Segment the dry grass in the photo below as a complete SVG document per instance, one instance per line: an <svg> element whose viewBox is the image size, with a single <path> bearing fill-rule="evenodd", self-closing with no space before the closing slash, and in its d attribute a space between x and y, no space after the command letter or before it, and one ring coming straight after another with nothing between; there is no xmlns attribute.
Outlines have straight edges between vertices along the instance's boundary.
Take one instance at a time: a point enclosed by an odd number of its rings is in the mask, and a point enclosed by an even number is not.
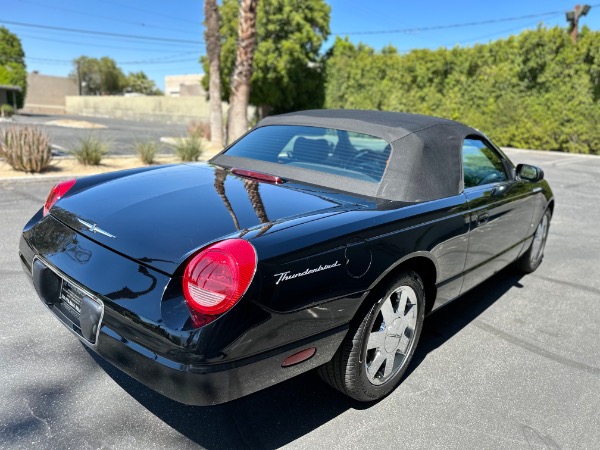
<svg viewBox="0 0 600 450"><path fill-rule="evenodd" d="M78 146L74 149L71 152L80 163L84 165L89 165L96 166L100 164L102 160L109 152L109 145L95 136L91 134L79 140Z"/></svg>
<svg viewBox="0 0 600 450"><path fill-rule="evenodd" d="M136 142L135 146L136 152L141 162L147 165L154 164L156 156L160 147L158 143L150 140Z"/></svg>
<svg viewBox="0 0 600 450"><path fill-rule="evenodd" d="M195 136L191 136L187 138L177 138L171 146L176 154L182 162L187 162L198 161L204 150L204 146L201 138Z"/></svg>
<svg viewBox="0 0 600 450"><path fill-rule="evenodd" d="M205 121L193 121L188 124L187 129L188 136L197 138L201 138L208 141L211 141L211 134L210 123Z"/></svg>

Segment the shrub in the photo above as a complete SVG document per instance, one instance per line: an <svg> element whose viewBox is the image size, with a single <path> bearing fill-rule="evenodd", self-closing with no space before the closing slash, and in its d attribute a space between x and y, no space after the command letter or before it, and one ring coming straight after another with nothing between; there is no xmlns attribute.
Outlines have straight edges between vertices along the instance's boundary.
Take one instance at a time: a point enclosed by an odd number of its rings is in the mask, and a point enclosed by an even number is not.
<svg viewBox="0 0 600 450"><path fill-rule="evenodd" d="M31 126L20 127L14 126L12 127L4 128L0 130L0 154L14 170L39 173L45 169L51 163L52 155L50 140L47 134L38 128Z"/></svg>
<svg viewBox="0 0 600 450"><path fill-rule="evenodd" d="M193 136L186 138L180 138L176 139L172 146L176 154L183 162L196 161L198 160L204 150L202 142L200 138Z"/></svg>
<svg viewBox="0 0 600 450"><path fill-rule="evenodd" d="M324 70L327 75L325 87L325 108L374 109L427 114L454 119L485 131L498 145L505 146L588 153L600 153L600 32L587 29L581 33L577 45L573 45L564 29L557 27L549 29L541 26L534 30L527 30L518 35L480 45L429 50L417 49L401 56L391 45L378 52L362 44L356 45L340 38L336 40L326 60Z"/></svg>
<svg viewBox="0 0 600 450"><path fill-rule="evenodd" d="M103 157L108 154L108 144L102 141L98 138L91 134L86 137L80 139L78 147L71 151L71 152L82 165L99 165Z"/></svg>
<svg viewBox="0 0 600 450"><path fill-rule="evenodd" d="M193 121L188 124L187 129L188 136L191 137L202 138L209 141L211 140L211 131L209 122L197 121Z"/></svg>
<svg viewBox="0 0 600 450"><path fill-rule="evenodd" d="M8 104L4 104L0 105L0 117L10 117L14 114L14 110L12 106Z"/></svg>
<svg viewBox="0 0 600 450"><path fill-rule="evenodd" d="M149 140L145 140L147 141L136 142L135 146L136 152L143 163L147 165L150 165L154 163L156 154L159 148L157 142Z"/></svg>

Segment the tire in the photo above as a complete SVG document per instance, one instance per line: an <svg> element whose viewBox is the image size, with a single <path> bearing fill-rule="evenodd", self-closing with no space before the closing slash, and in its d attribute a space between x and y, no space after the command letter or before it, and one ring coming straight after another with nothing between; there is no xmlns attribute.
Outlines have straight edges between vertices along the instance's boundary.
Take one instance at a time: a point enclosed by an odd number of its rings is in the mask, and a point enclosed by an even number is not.
<svg viewBox="0 0 600 450"><path fill-rule="evenodd" d="M375 292L377 301L360 310L346 337L330 362L319 368L319 374L327 383L355 400L366 402L378 400L390 393L400 382L414 353L420 336L424 318L425 304L424 284L416 272L404 272L386 287Z"/></svg>
<svg viewBox="0 0 600 450"><path fill-rule="evenodd" d="M531 273L535 271L542 262L551 219L551 212L546 210L539 223L533 236L533 240L529 248L517 261L517 266L519 270L525 273Z"/></svg>

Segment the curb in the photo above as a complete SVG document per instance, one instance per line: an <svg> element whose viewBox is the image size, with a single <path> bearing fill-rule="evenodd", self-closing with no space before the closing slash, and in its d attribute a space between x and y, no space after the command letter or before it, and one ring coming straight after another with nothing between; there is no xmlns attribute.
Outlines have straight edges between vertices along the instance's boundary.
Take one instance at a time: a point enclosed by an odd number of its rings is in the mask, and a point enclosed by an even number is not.
<svg viewBox="0 0 600 450"><path fill-rule="evenodd" d="M534 153L542 155L548 155L562 157L560 156L569 157L596 158L600 158L600 155L587 154L577 153L571 153L558 151L546 150L527 149L523 149L508 147L500 147L502 151L506 151L527 152Z"/></svg>
<svg viewBox="0 0 600 450"><path fill-rule="evenodd" d="M33 175L29 176L9 177L0 177L0 183L13 182L18 182L16 183L25 182L35 182L56 181L66 179L77 178L85 175L81 174L72 174L68 175L43 175L39 176ZM85 174L88 175L92 174Z"/></svg>

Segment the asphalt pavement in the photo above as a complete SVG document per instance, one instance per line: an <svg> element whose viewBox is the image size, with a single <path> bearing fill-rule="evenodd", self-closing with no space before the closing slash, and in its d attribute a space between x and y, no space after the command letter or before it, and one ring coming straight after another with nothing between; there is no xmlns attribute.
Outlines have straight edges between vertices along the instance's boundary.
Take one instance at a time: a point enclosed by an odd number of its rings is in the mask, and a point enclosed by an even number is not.
<svg viewBox="0 0 600 450"><path fill-rule="evenodd" d="M542 167L555 192L556 206L543 263L534 274L523 276L508 268L427 319L417 353L403 383L390 396L373 405L354 403L321 382L312 372L227 404L211 407L191 407L175 403L150 390L92 354L44 308L22 271L17 254L20 231L27 220L43 203L52 181L3 181L0 188L0 449L76 448L80 449L119 448L291 448L502 449L598 449L600 445L600 207L600 157L539 152L507 151L515 162L529 162Z"/></svg>
<svg viewBox="0 0 600 450"><path fill-rule="evenodd" d="M117 155L135 155L135 143L140 141L151 140L159 142L161 138L168 137L175 138L187 135L187 124L164 124L160 122L146 122L98 117L63 115L20 115L14 117L12 121L0 122L0 128L12 125L34 125L43 129L51 137L51 142L57 150L66 152L74 150L81 140L91 135L108 144L110 154ZM103 128L79 128L51 125L55 121L64 121L87 122L105 127ZM172 153L172 149L165 145L161 149L161 153Z"/></svg>

